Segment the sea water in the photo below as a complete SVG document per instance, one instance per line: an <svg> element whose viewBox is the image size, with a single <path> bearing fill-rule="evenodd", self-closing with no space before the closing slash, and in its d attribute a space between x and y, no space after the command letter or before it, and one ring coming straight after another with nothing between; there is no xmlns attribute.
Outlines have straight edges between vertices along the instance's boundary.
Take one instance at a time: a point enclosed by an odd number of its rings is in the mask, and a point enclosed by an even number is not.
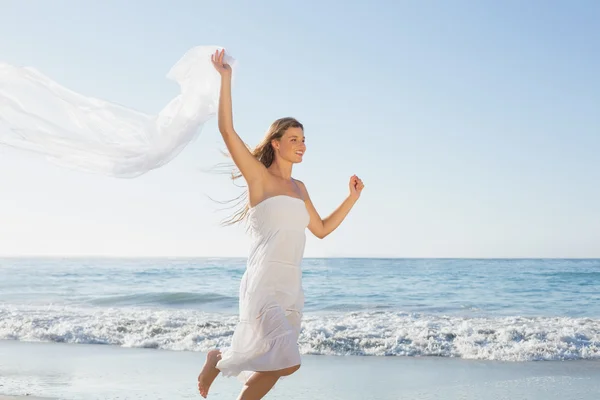
<svg viewBox="0 0 600 400"><path fill-rule="evenodd" d="M302 354L378 356L429 356L510 361L600 359L600 259L333 259L304 259L302 266L306 304L299 344ZM0 260L0 340L62 342L191 351L203 351L228 345L237 322L239 282L245 269L245 259L210 258L196 259L152 259L14 258Z"/></svg>

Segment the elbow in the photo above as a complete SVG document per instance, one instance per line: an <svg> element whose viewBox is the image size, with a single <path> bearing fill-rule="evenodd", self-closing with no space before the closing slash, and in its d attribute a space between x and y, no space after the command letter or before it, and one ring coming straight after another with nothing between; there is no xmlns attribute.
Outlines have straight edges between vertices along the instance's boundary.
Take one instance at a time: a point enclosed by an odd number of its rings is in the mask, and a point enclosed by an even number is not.
<svg viewBox="0 0 600 400"><path fill-rule="evenodd" d="M312 234L317 238L319 239L323 239L328 235L325 232L321 231L319 231L311 230Z"/></svg>
<svg viewBox="0 0 600 400"><path fill-rule="evenodd" d="M330 232L327 231L327 228L324 221L322 221L322 224L319 229L316 236L320 239L323 239L328 236Z"/></svg>
<svg viewBox="0 0 600 400"><path fill-rule="evenodd" d="M224 139L228 139L232 137L235 133L235 132L232 128L228 127L220 127L219 130Z"/></svg>
<svg viewBox="0 0 600 400"><path fill-rule="evenodd" d="M318 237L316 238L323 239L328 236L328 233L324 232L317 232L319 233L315 236Z"/></svg>
<svg viewBox="0 0 600 400"><path fill-rule="evenodd" d="M309 225L309 229L314 236L319 239L324 239L329 234L326 229L323 222L322 220L320 224L313 224Z"/></svg>

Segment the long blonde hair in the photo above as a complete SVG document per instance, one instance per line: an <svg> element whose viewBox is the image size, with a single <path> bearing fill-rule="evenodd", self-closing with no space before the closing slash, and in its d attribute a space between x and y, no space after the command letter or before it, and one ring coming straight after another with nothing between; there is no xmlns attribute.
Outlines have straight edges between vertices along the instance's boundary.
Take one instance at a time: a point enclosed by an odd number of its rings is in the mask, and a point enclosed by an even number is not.
<svg viewBox="0 0 600 400"><path fill-rule="evenodd" d="M250 153L267 168L271 166L275 159L275 153L271 142L274 140L280 140L288 128L299 128L304 129L303 125L297 120L291 117L285 117L276 120L271 124L263 139ZM242 221L245 219L249 210L248 197L248 190L244 190L244 192L239 196L225 203L236 202L232 208L237 206L238 208L230 217L221 222L224 225L232 225ZM229 164L230 168L234 171L230 172L231 178L234 182L243 176L234 165ZM232 158L227 152L224 153L227 157Z"/></svg>

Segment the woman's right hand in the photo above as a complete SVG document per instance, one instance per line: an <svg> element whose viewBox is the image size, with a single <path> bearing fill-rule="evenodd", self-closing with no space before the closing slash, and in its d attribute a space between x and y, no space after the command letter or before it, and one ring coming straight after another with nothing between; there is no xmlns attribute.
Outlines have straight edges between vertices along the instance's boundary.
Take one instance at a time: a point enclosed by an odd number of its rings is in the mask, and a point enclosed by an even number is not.
<svg viewBox="0 0 600 400"><path fill-rule="evenodd" d="M221 51L217 50L215 52L211 57L211 60L215 68L222 77L230 77L232 70L231 66L224 60L225 51L223 48Z"/></svg>

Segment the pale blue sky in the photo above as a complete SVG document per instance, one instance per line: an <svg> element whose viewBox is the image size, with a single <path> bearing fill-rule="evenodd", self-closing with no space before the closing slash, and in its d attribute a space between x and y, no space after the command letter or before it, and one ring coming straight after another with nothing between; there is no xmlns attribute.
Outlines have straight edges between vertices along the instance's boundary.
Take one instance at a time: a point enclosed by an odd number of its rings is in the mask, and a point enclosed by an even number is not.
<svg viewBox="0 0 600 400"><path fill-rule="evenodd" d="M305 182L322 217L328 215L347 195L349 177L356 172L367 184L363 196L342 226L324 241L309 237L305 256L482 257L600 257L600 53L600 3L592 1L438 1L368 2L310 1L296 2L262 1L0 1L0 61L32 66L73 90L152 113L158 112L178 91L164 75L187 49L202 44L224 46L240 61L239 78L234 89L234 115L237 131L251 146L257 143L273 119L291 115L305 123L308 150L303 163L295 168L295 176ZM0 148L0 255L245 256L249 241L241 228L222 228L217 224L225 215L205 195L225 199L239 192L226 177L201 171L223 160L217 151L223 147L213 119L195 142L169 165L136 179L122 180L66 170L8 148Z"/></svg>

